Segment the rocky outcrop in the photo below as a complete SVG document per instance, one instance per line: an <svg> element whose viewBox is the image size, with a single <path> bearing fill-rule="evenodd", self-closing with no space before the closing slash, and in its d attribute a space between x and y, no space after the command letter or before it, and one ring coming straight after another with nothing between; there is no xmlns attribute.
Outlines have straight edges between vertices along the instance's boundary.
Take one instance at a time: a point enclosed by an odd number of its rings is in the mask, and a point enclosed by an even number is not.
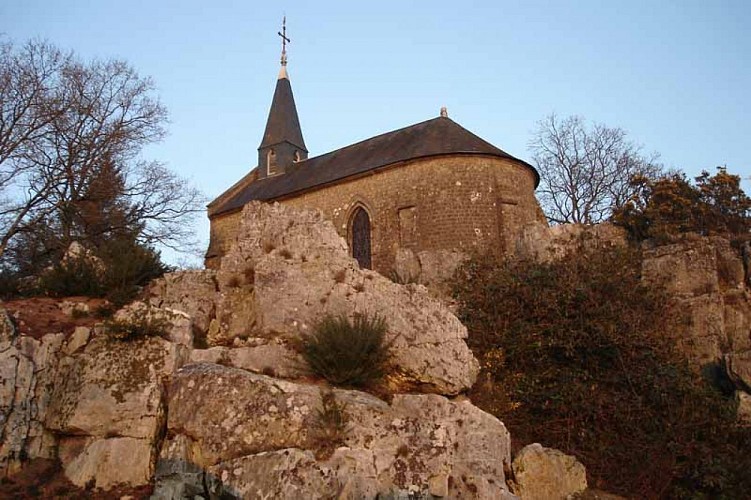
<svg viewBox="0 0 751 500"><path fill-rule="evenodd" d="M681 330L677 332L676 339L684 352L699 366L718 363L725 358L732 367L731 378L751 371L751 295L746 285L744 265L739 252L730 246L728 241L719 237L709 238L689 235L679 242L644 250L643 279L664 287L672 297L681 316Z"/></svg>
<svg viewBox="0 0 751 500"><path fill-rule="evenodd" d="M334 228L317 213L255 203L244 209L240 234L218 271L193 271L168 275L150 285L147 299L119 310L108 326L80 327L66 334L52 332L37 339L16 332L9 318L0 314L0 464L4 474L19 468L26 458L47 457L60 461L65 476L77 486L107 490L155 484L154 498L379 498L514 498L506 484L506 471L510 469L509 436L502 422L472 405L461 393L474 383L479 365L465 343L466 328L420 284L401 285L356 265ZM391 351L384 400L368 393L329 387L309 374L298 352L299 341L326 315L367 314L386 318Z"/></svg>
<svg viewBox="0 0 751 500"><path fill-rule="evenodd" d="M464 252L448 250L422 251L416 253L406 248L399 248L396 253L394 268L394 275L389 277L400 283L416 283L426 286L431 294L446 302L451 302L452 281L456 272L470 257Z"/></svg>
<svg viewBox="0 0 751 500"><path fill-rule="evenodd" d="M57 369L64 338L63 334L47 334L40 341L28 336L15 336L12 330L12 325L8 324L11 328L3 331L4 341L0 341L0 435L3 439L0 443L0 473L12 473L20 468L24 460L29 457L52 458L55 454L55 438L44 423L50 401L51 390L58 381ZM4 309L1 316L5 316Z"/></svg>
<svg viewBox="0 0 751 500"><path fill-rule="evenodd" d="M749 287L748 250L745 254L721 237L707 237L686 233L672 243L657 246L649 242L643 244L642 278L648 282L664 288L671 298L679 315L679 328L672 333L678 346L687 356L698 371L721 366L727 367L727 374L744 395L737 395L738 401L745 401L751 386L751 291ZM525 228L516 245L516 257L544 262L555 260L575 251L603 249L626 245L624 230L608 224L586 226L569 224L549 227L531 225Z"/></svg>
<svg viewBox="0 0 751 500"><path fill-rule="evenodd" d="M120 484L136 485L147 484L151 481L157 448L164 426L164 379L187 359L187 347L158 337L128 342L111 341L99 328L94 332L85 327L80 327L67 337L61 333L44 335L39 341L26 335L15 336L0 349L0 427L2 438L0 445L0 470L8 475L20 468L24 461L33 458L54 458L60 460L67 477L78 486L92 485L105 489Z"/></svg>
<svg viewBox="0 0 751 500"><path fill-rule="evenodd" d="M192 320L194 332L199 338L203 335L204 339L212 319L215 317L215 294L218 290L214 271L208 270L192 270L168 274L150 284L151 302L152 306L174 309L188 312Z"/></svg>
<svg viewBox="0 0 751 500"><path fill-rule="evenodd" d="M524 227L516 243L513 254L516 259L527 259L539 262L549 262L563 257L571 252L581 249L592 250L612 248L626 245L626 234L623 229L607 223L593 225L573 224L563 224L551 226L539 224L531 224Z"/></svg>
<svg viewBox="0 0 751 500"><path fill-rule="evenodd" d="M411 491L416 494L452 498L501 498L509 496L504 479L504 467L510 464L508 433L502 423L475 407L467 400L451 401L435 394L395 395L390 404L359 391L333 390L334 397L346 415L346 427L328 456L320 456L320 438L316 439L316 430L332 424L321 417L322 389L318 386L294 383L213 364L193 364L183 368L173 378L169 393L168 441L165 445L158 465L157 498L171 498L178 492L196 492L205 481L213 498L227 495L250 498L263 494L275 498L318 498L346 493L345 498L370 498L396 491ZM205 471L205 478L199 478L201 469Z"/></svg>
<svg viewBox="0 0 751 500"><path fill-rule="evenodd" d="M326 315L377 315L387 319L389 330L387 339L392 345L389 385L393 391L415 390L451 395L467 390L475 380L480 367L464 341L467 330L452 313L420 285L399 285L373 271L360 269L355 260L349 256L345 242L319 212L294 210L286 206L252 203L243 210L239 234L232 248L222 260L220 270L172 274L156 281L150 290L152 305L180 310L195 318L194 328L207 328L203 333L209 346L243 347L248 344L257 345L274 338L283 349L283 356L295 358L294 352L286 346L309 334L313 326Z"/></svg>
<svg viewBox="0 0 751 500"><path fill-rule="evenodd" d="M184 362L187 354L182 346L157 337L127 342L113 341L101 335L94 338L80 354L62 359L58 371L59 381L54 387L45 421L46 428L59 435L59 457L68 478L76 485L83 486L92 481L95 486L106 489L121 483L133 485L148 484L153 473L156 443L159 439L166 410L164 404L162 386L168 376Z"/></svg>
<svg viewBox="0 0 751 500"><path fill-rule="evenodd" d="M563 453L557 450L543 447L538 443L533 443L523 448L515 457L513 463L514 480L513 491L523 500L564 500L587 489L586 472L584 466L574 457Z"/></svg>

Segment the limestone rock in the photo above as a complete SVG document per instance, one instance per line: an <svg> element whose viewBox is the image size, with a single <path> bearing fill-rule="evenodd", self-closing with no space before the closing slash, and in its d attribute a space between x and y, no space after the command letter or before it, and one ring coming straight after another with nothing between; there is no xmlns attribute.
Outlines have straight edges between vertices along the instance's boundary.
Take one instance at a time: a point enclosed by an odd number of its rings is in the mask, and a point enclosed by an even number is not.
<svg viewBox="0 0 751 500"><path fill-rule="evenodd" d="M737 352L751 350L751 301L748 290L744 290L738 291L732 290L723 294L723 324L728 343L729 350Z"/></svg>
<svg viewBox="0 0 751 500"><path fill-rule="evenodd" d="M54 436L45 428L44 421L47 414L52 389L58 381L57 370L63 338L63 334L47 334L40 340L24 336L16 337L0 351L0 435L3 439L0 443L0 471L12 472L18 469L24 456L31 458L50 458L54 456L55 448Z"/></svg>
<svg viewBox="0 0 751 500"><path fill-rule="evenodd" d="M623 229L608 223L592 225L574 224L563 224L552 226L537 223L524 226L512 252L517 259L528 259L539 262L548 262L559 259L570 253L583 247L587 249L610 248L626 245L626 234Z"/></svg>
<svg viewBox="0 0 751 500"><path fill-rule="evenodd" d="M509 435L502 423L465 400L451 401L439 395L395 395L391 404L359 391L334 390L334 398L345 407L347 426L338 446L329 457L316 455L318 445L312 433L320 424L321 389L317 386L293 383L213 364L194 364L183 367L173 378L169 392L168 435L173 436L165 446L159 463L169 491L176 491L181 483L177 478L185 475L185 484L196 485L195 468L207 470L206 481L213 496L229 494L245 497L264 495L276 498L312 498L349 492L351 498L371 497L397 489L412 489L423 494L446 492L446 497L499 498L507 494L504 478L504 464L509 465ZM157 491L164 489L158 478Z"/></svg>
<svg viewBox="0 0 751 500"><path fill-rule="evenodd" d="M681 317L680 331L675 332L675 341L698 369L705 365L717 363L724 356L751 350L751 297L745 286L743 261L739 252L731 246L728 240L720 237L703 237L696 235L686 235L672 244L645 249L642 267L643 279L649 283L654 283L665 287Z"/></svg>
<svg viewBox="0 0 751 500"><path fill-rule="evenodd" d="M91 329L87 327L76 327L73 333L67 341L64 348L65 354L70 355L74 353L86 345L90 339Z"/></svg>
<svg viewBox="0 0 751 500"><path fill-rule="evenodd" d="M155 458L152 451L157 440L165 417L165 410L162 389L165 379L187 359L186 347L158 338L150 338L125 342L111 340L102 335L91 340L83 351L60 361L59 380L55 385L45 423L48 429L61 436L61 461L67 477L75 484L82 486L93 480L96 486L106 488L118 483L136 486L148 482L153 472ZM128 453L127 458L119 457L119 453Z"/></svg>
<svg viewBox="0 0 751 500"><path fill-rule="evenodd" d="M216 317L214 321L215 328L210 328L207 334L208 345L231 345L235 338L243 340L258 334L260 318L255 290L251 288L241 288L231 287L220 292L217 297L216 310Z"/></svg>
<svg viewBox="0 0 751 500"><path fill-rule="evenodd" d="M0 351L2 351L9 346L10 342L15 338L16 334L15 326L10 316L4 308L0 304Z"/></svg>
<svg viewBox="0 0 751 500"><path fill-rule="evenodd" d="M184 311L172 309L155 307L140 301L135 301L116 312L113 318L116 321L127 323L146 323L155 325L164 330L164 337L171 342L190 347L193 347L193 331L191 317Z"/></svg>
<svg viewBox="0 0 751 500"><path fill-rule="evenodd" d="M574 494L584 491L587 487L586 474L585 468L575 457L564 454L557 450L543 447L538 443L534 443L523 448L515 457L513 463L513 469L515 477L514 493L524 500L563 500Z"/></svg>
<svg viewBox="0 0 751 500"><path fill-rule="evenodd" d="M676 306L681 317L682 330L677 332L676 340L682 351L699 367L709 363L714 363L722 357L724 345L728 343L723 324L723 306L722 297L717 294L709 294L696 297L676 299Z"/></svg>
<svg viewBox="0 0 751 500"><path fill-rule="evenodd" d="M306 374L305 363L301 356L285 345L281 339L270 339L253 338L245 340L243 347L214 347L207 349L196 349L191 352L190 361L196 363L203 362L214 363L281 378L287 378L292 379L301 377Z"/></svg>
<svg viewBox="0 0 751 500"><path fill-rule="evenodd" d="M90 308L88 304L84 302L78 302L65 300L57 304L58 306L65 315L72 316L77 313L87 314L90 312Z"/></svg>
<svg viewBox="0 0 751 500"><path fill-rule="evenodd" d="M390 385L394 391L418 390L450 395L459 394L473 385L480 367L466 344L467 330L457 318L422 286L396 284L375 272L361 269L348 253L346 244L319 212L253 202L245 207L236 241L221 262L221 269L214 275L218 291L211 293L212 271L202 275L194 272L187 277L172 275L152 289L151 304L174 305L194 317L212 309L215 313L204 315L208 346L235 346L253 338L279 339L285 342L296 341L310 333L312 326L328 314L352 316L359 313L385 317L388 324L387 340L393 342ZM200 283L206 300L199 303L180 298L191 287L190 283ZM209 295L214 305L208 306Z"/></svg>
<svg viewBox="0 0 751 500"><path fill-rule="evenodd" d="M394 267L395 281L402 283L417 283L422 273L420 261L413 251L407 248L399 248L396 253Z"/></svg>
<svg viewBox="0 0 751 500"><path fill-rule="evenodd" d="M168 437L163 444L155 472L155 487L151 500L169 500L185 498L193 498L197 495L204 495L204 481L205 471L199 464L204 463L197 445L192 439L182 434L172 437Z"/></svg>
<svg viewBox="0 0 751 500"><path fill-rule="evenodd" d="M195 329L204 333L208 331L209 325L215 314L215 295L217 288L215 272L211 270L192 270L165 274L164 276L151 282L148 287L149 302L152 306L183 311L190 315Z"/></svg>
<svg viewBox="0 0 751 500"><path fill-rule="evenodd" d="M419 283L425 285L431 289L435 288L444 295L448 297L451 287L453 278L458 268L468 260L469 256L463 252L447 250L438 250L436 251L422 251L418 253L421 271Z"/></svg>
<svg viewBox="0 0 751 500"><path fill-rule="evenodd" d="M81 437L62 438L60 445L60 456L63 462L66 477L74 484L80 487L85 487L92 479L96 488L107 490L119 485L141 485L150 483L153 469L149 464L154 464L154 443L150 440L128 437L117 437L87 440L81 449Z"/></svg>
<svg viewBox="0 0 751 500"><path fill-rule="evenodd" d="M735 395L738 406L737 415L739 420L747 424L751 424L751 394L747 393L743 391L736 391Z"/></svg>
<svg viewBox="0 0 751 500"><path fill-rule="evenodd" d="M645 251L642 268L644 279L648 282L654 282L665 286L668 292L677 297L694 297L718 292L720 284L717 269L717 253L713 245L706 239L699 238L668 245L661 246Z"/></svg>

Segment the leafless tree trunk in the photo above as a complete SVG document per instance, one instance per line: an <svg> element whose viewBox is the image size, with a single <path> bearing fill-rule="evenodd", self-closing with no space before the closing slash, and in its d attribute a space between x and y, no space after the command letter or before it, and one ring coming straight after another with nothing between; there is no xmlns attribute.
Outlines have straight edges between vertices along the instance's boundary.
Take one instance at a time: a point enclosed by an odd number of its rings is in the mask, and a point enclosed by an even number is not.
<svg viewBox="0 0 751 500"><path fill-rule="evenodd" d="M552 223L597 223L609 218L614 208L626 202L632 194L633 187L628 184L632 176L641 175L651 178L658 176L662 169L656 162L658 158L656 154L646 157L641 153L641 148L628 140L626 132L619 128L610 128L597 123L589 128L581 117L573 116L561 120L554 113L539 122L530 144L530 149L541 179L538 195L548 218Z"/></svg>

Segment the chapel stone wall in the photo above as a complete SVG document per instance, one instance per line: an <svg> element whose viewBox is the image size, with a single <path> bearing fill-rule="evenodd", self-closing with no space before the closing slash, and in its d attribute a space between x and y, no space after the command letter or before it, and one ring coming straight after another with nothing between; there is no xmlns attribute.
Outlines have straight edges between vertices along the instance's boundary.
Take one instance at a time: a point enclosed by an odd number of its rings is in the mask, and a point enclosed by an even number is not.
<svg viewBox="0 0 751 500"><path fill-rule="evenodd" d="M449 249L471 253L475 251L510 251L523 226L533 222L545 222L534 194L535 176L529 168L516 161L488 156L453 155L412 160L322 189L315 190L279 201L290 206L320 209L334 224L340 235L348 239L352 213L360 205L371 217L372 260L374 269L387 275L392 271L398 248L408 248L416 252ZM237 216L216 216L212 221L212 247L223 254L227 244L226 239L233 231L232 225L237 223Z"/></svg>

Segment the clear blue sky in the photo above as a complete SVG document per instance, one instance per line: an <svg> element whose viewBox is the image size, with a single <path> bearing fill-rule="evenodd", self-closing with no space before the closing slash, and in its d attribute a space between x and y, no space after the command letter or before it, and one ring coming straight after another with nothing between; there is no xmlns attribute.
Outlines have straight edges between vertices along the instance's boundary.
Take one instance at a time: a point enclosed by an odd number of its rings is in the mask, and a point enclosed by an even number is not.
<svg viewBox="0 0 751 500"><path fill-rule="evenodd" d="M528 159L527 144L536 122L551 112L582 115L587 119L622 128L648 151L659 152L665 165L686 171L690 176L722 164L746 178L751 175L751 6L750 0L513 2L493 1L405 1L351 2L164 1L4 0L0 5L0 32L19 42L34 37L42 37L85 58L123 58L154 80L171 116L168 138L146 152L195 182L211 199L254 167L279 65L280 40L277 34L283 13L287 15L290 75L306 142L312 157L374 135L435 117L444 104L455 121L515 156ZM199 227L202 238L207 240L208 222Z"/></svg>

